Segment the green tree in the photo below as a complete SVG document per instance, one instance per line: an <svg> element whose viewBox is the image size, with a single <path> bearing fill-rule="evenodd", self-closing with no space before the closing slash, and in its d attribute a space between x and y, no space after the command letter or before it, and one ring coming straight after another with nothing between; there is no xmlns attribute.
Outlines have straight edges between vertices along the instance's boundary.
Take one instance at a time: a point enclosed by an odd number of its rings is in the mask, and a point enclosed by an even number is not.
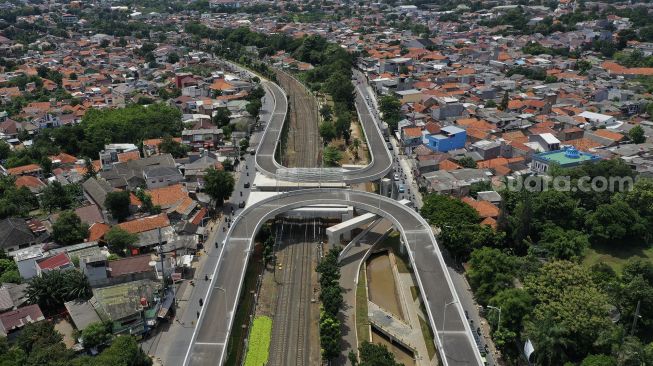
<svg viewBox="0 0 653 366"><path fill-rule="evenodd" d="M582 360L587 354L592 352L599 339L604 335L613 331L613 326L608 317L608 298L594 283L588 270L580 265L565 261L553 261L543 265L538 273L527 276L523 287L534 297L536 305L525 326L527 335L532 341L537 352L536 357L539 365L559 365L571 360Z"/></svg>
<svg viewBox="0 0 653 366"><path fill-rule="evenodd" d="M118 226L113 226L105 235L105 239L107 243L113 252L124 256L129 248L138 241L138 236L127 231Z"/></svg>
<svg viewBox="0 0 653 366"><path fill-rule="evenodd" d="M546 257L553 259L572 260L577 260L581 259L585 249L589 247L589 243L587 235L575 230L565 230L556 226L549 226L542 232L542 237L538 243L539 248L544 252Z"/></svg>
<svg viewBox="0 0 653 366"><path fill-rule="evenodd" d="M465 168L477 168L477 164L475 160L472 158L468 156L464 156L458 160L458 164Z"/></svg>
<svg viewBox="0 0 653 366"><path fill-rule="evenodd" d="M82 222L78 215L73 211L63 211L52 226L53 230L52 235L53 239L58 243L64 245L69 245L83 242L88 236L88 225Z"/></svg>
<svg viewBox="0 0 653 366"><path fill-rule="evenodd" d="M8 158L11 152L11 150L10 145L3 141L0 141L0 160L4 160Z"/></svg>
<svg viewBox="0 0 653 366"><path fill-rule="evenodd" d="M78 366L86 365L90 366L95 365L129 366L152 366L152 361L148 356L140 347L135 338L129 335L120 335L113 340L112 344L95 358L95 360L91 359L89 363L82 364Z"/></svg>
<svg viewBox="0 0 653 366"><path fill-rule="evenodd" d="M112 322L96 322L88 325L82 332L82 338L84 347L88 349L96 347L105 344L111 340L112 336Z"/></svg>
<svg viewBox="0 0 653 366"><path fill-rule="evenodd" d="M336 130L334 124L331 122L326 120L320 124L319 128L320 136L321 136L323 140L325 145L329 143L331 141L336 137Z"/></svg>
<svg viewBox="0 0 653 366"><path fill-rule="evenodd" d="M185 157L190 150L188 146L182 144L174 140L169 136L165 136L159 146L159 150L161 153L170 154L175 158L180 158Z"/></svg>
<svg viewBox="0 0 653 366"><path fill-rule="evenodd" d="M114 192L110 192L106 195L105 202L105 206L110 213L112 217L116 220L120 222L125 220L130 214L130 209L129 209L131 201L129 191L116 191Z"/></svg>
<svg viewBox="0 0 653 366"><path fill-rule="evenodd" d="M382 96L379 100L379 108L381 113L384 120L388 125L391 130L397 130L397 124L401 119L401 108L402 104L400 100L393 96L388 95Z"/></svg>
<svg viewBox="0 0 653 366"><path fill-rule="evenodd" d="M224 107L220 107L222 108L216 108L216 109L213 115L212 120L213 124L219 127L222 127L229 124L230 120L231 113L228 108Z"/></svg>
<svg viewBox="0 0 653 366"><path fill-rule="evenodd" d="M500 104L499 107L500 110L505 110L509 107L508 106L510 99L508 91L505 91Z"/></svg>
<svg viewBox="0 0 653 366"><path fill-rule="evenodd" d="M484 247L473 251L469 262L470 268L467 273L470 284L474 290L475 297L480 304L487 304L491 298L503 290L513 287L513 280L515 276L516 264L515 258L497 249Z"/></svg>
<svg viewBox="0 0 653 366"><path fill-rule="evenodd" d="M420 211L421 215L432 225L442 228L453 225L478 223L480 219L477 212L470 206L458 199L443 195L435 194L429 194L423 198L424 204Z"/></svg>
<svg viewBox="0 0 653 366"><path fill-rule="evenodd" d="M586 226L593 242L602 243L624 243L628 241L635 244L646 236L646 223L633 208L623 201L615 201L615 202L598 206L594 212L587 217Z"/></svg>
<svg viewBox="0 0 653 366"><path fill-rule="evenodd" d="M521 332L522 322L525 317L530 314L533 308L534 299L529 293L522 289L518 288L506 288L496 293L489 301L489 305L496 307L501 309L501 327L504 327L518 334ZM499 323L498 315L498 311L491 309L487 309L486 312L489 323L494 327Z"/></svg>
<svg viewBox="0 0 653 366"><path fill-rule="evenodd" d="M394 354L388 350L385 345L371 343L367 341L364 341L359 348L360 356L360 361L359 366L400 366L403 364L396 362Z"/></svg>
<svg viewBox="0 0 653 366"><path fill-rule="evenodd" d="M256 99L251 101L246 105L246 111L253 117L258 120L258 119L262 105L260 99Z"/></svg>
<svg viewBox="0 0 653 366"><path fill-rule="evenodd" d="M84 175L85 179L88 179L97 175L97 173L92 161L89 157L84 159L85 163L85 167L86 171Z"/></svg>
<svg viewBox="0 0 653 366"><path fill-rule="evenodd" d="M171 64L175 64L175 63L179 62L180 58L178 54L176 53L169 53L167 57L167 62Z"/></svg>
<svg viewBox="0 0 653 366"><path fill-rule="evenodd" d="M322 352L322 358L325 360L331 360L335 358L340 354L341 346L341 338L340 323L338 319L323 311L321 313L319 327L320 325L320 341Z"/></svg>
<svg viewBox="0 0 653 366"><path fill-rule="evenodd" d="M639 124L628 131L628 136L631 141L636 144L644 143L646 141L646 137L644 134L644 130Z"/></svg>
<svg viewBox="0 0 653 366"><path fill-rule="evenodd" d="M229 198L233 192L235 184L233 175L224 171L219 171L213 168L211 168L206 171L205 178L205 191L218 206L223 206L224 200Z"/></svg>
<svg viewBox="0 0 653 366"><path fill-rule="evenodd" d="M54 181L43 189L41 193L41 202L42 206L50 212L57 209L64 210L72 208L73 200L68 193L64 187L58 181Z"/></svg>
<svg viewBox="0 0 653 366"><path fill-rule="evenodd" d="M323 150L323 161L325 166L330 167L340 166L340 161L342 158L342 153L334 147L330 146L326 146Z"/></svg>
<svg viewBox="0 0 653 366"><path fill-rule="evenodd" d="M79 271L71 269L72 270L56 270L45 273L38 277L34 277L28 284L26 291L27 297L31 303L38 304L42 310L56 312L62 307L64 302L77 299L88 300L92 294L90 286L85 275Z"/></svg>
<svg viewBox="0 0 653 366"><path fill-rule="evenodd" d="M607 355L589 355L581 362L580 366L618 366L615 358L611 356Z"/></svg>

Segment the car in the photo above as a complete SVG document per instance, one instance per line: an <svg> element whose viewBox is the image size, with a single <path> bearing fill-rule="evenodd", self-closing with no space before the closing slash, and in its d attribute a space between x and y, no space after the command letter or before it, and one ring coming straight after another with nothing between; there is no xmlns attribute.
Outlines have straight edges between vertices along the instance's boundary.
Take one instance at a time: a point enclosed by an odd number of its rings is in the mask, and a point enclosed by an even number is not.
<svg viewBox="0 0 653 366"><path fill-rule="evenodd" d="M400 177L398 173L395 173L394 175L394 179L395 181L399 181Z"/></svg>
<svg viewBox="0 0 653 366"><path fill-rule="evenodd" d="M250 184L251 183L247 182L244 184L244 188L250 188Z"/></svg>
<svg viewBox="0 0 653 366"><path fill-rule="evenodd" d="M241 201L243 202L240 202L238 207L240 208L244 208L245 206L245 201Z"/></svg>
<svg viewBox="0 0 653 366"><path fill-rule="evenodd" d="M404 193L405 191L404 185L399 185L398 188L398 192L400 193Z"/></svg>
<svg viewBox="0 0 653 366"><path fill-rule="evenodd" d="M393 150L393 147L391 143L388 143L387 145L389 150Z"/></svg>

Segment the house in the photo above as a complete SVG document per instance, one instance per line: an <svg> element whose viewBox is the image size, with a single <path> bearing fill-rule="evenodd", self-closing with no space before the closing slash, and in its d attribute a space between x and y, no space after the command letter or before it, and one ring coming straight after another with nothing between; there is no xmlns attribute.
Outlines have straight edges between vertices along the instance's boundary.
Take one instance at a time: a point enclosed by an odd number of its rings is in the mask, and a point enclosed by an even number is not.
<svg viewBox="0 0 653 366"><path fill-rule="evenodd" d="M29 324L44 320L45 318L40 308L37 304L33 304L9 311L0 315L0 335L5 337L13 335L26 325Z"/></svg>
<svg viewBox="0 0 653 366"><path fill-rule="evenodd" d="M140 335L146 332L155 325L157 316L156 311L157 302L155 300L161 289L161 282L148 279L128 282L112 286L97 288L93 288L93 297L96 302L91 302L101 319L112 323L112 332L115 334L123 334Z"/></svg>
<svg viewBox="0 0 653 366"><path fill-rule="evenodd" d="M47 234L39 231L35 232L29 227L28 222L23 219L10 217L0 221L0 248L6 252L10 253L19 249L26 248L43 242L47 238Z"/></svg>
<svg viewBox="0 0 653 366"><path fill-rule="evenodd" d="M531 167L531 171L538 173L547 173L552 165L556 165L565 168L575 167L584 163L592 163L601 160L600 156L578 151L575 147L567 147L566 149L545 152L533 155Z"/></svg>
<svg viewBox="0 0 653 366"><path fill-rule="evenodd" d="M91 304L87 301L73 300L64 303L65 308L75 327L78 331L82 331L91 324L101 322L101 320L96 311Z"/></svg>
<svg viewBox="0 0 653 366"><path fill-rule="evenodd" d="M105 179L99 178L91 177L81 184L84 190L85 196L97 206L104 212L106 218L106 211L105 202L107 194L113 191L113 189L109 183Z"/></svg>
<svg viewBox="0 0 653 366"><path fill-rule="evenodd" d="M0 287L0 314L9 310L14 310L23 306L27 304L28 300L26 293L26 291L28 284L24 283L20 284L8 283L2 283Z"/></svg>
<svg viewBox="0 0 653 366"><path fill-rule="evenodd" d="M99 287L110 286L133 281L148 279L155 280L156 278L154 267L150 263L156 259L149 254L143 255L133 256L111 261L107 261L106 257L99 255L85 258L80 261L80 267L82 271L87 277L90 285L95 288Z"/></svg>
<svg viewBox="0 0 653 366"><path fill-rule="evenodd" d="M73 269L74 266L67 254L64 252L45 258L36 261L36 271L38 276L40 276L51 271L58 270L62 270Z"/></svg>
<svg viewBox="0 0 653 366"><path fill-rule="evenodd" d="M99 159L101 164L101 168L103 171L110 170L113 164L120 162L131 160L135 160L132 158L124 159L120 159L120 155L127 153L133 153L128 157L133 157L135 153L140 159L140 154L137 146L133 144L110 144L105 146L104 150L100 151L99 155Z"/></svg>
<svg viewBox="0 0 653 366"><path fill-rule="evenodd" d="M221 143L223 135L222 129L216 128L207 128L205 129L194 129L182 131L182 143L196 150L203 148L212 150Z"/></svg>
<svg viewBox="0 0 653 366"><path fill-rule="evenodd" d="M585 111L578 115L588 121L591 125L595 127L612 125L617 123L616 118L612 116L603 114Z"/></svg>
<svg viewBox="0 0 653 366"><path fill-rule="evenodd" d="M109 182L112 187L124 189L126 188L133 189L151 184L155 186L163 186L181 181L183 177L176 167L175 161L171 154L160 154L140 159L123 162L115 163L109 171L104 171L100 172L100 176ZM145 177L145 172L155 167L161 167L174 168L158 171L153 169L150 174L152 178L158 180L154 183L148 182Z"/></svg>
<svg viewBox="0 0 653 366"><path fill-rule="evenodd" d="M456 149L460 149L464 147L466 142L467 134L465 130L454 126L446 126L442 127L439 134L431 135L427 136L428 142L427 146L434 151L441 152L445 152Z"/></svg>
<svg viewBox="0 0 653 366"><path fill-rule="evenodd" d="M164 187L176 184L177 183L182 182L184 178L180 171L177 167L167 166L153 166L151 167L147 167L143 172L143 177L149 189Z"/></svg>

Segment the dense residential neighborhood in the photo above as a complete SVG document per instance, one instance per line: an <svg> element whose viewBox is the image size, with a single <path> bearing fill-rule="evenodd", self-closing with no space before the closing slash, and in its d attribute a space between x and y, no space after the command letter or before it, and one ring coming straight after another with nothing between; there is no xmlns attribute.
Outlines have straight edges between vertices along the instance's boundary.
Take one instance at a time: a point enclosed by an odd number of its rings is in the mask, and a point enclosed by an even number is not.
<svg viewBox="0 0 653 366"><path fill-rule="evenodd" d="M653 365L653 83L653 5L649 2L563 0L545 1L273 1L261 0L69 1L0 1L0 363L10 365L188 365L192 364L299 365ZM286 203L306 190L312 199ZM398 218L383 206L404 210ZM447 289L425 286L439 280ZM451 334L463 334L459 340L444 340ZM412 214L418 225L408 230Z"/></svg>

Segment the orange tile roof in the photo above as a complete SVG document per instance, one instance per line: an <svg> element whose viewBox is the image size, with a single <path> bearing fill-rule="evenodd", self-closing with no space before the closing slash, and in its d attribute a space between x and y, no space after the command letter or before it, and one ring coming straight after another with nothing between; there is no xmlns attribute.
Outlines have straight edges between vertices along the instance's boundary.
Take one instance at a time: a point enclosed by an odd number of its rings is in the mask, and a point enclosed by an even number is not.
<svg viewBox="0 0 653 366"><path fill-rule="evenodd" d="M469 197L465 197L461 200L466 203L472 207L478 212L479 216L483 218L492 217L498 217L499 213L499 208L490 202L482 200L480 201L475 200Z"/></svg>
<svg viewBox="0 0 653 366"><path fill-rule="evenodd" d="M59 160L62 164L72 164L76 162L77 158L76 157L69 154L64 153L60 153L60 154L49 156L49 159L54 162L55 160Z"/></svg>
<svg viewBox="0 0 653 366"><path fill-rule="evenodd" d="M137 150L133 150L135 151L131 151L118 154L118 161L121 162L125 162L133 160L137 160L141 158L140 156L140 152Z"/></svg>
<svg viewBox="0 0 653 366"><path fill-rule="evenodd" d="M489 226L495 229L497 228L497 222L494 218L490 217L486 217L483 221L481 221L480 225L484 225Z"/></svg>
<svg viewBox="0 0 653 366"><path fill-rule="evenodd" d="M160 213L162 214L137 219L125 222L118 224L118 226L127 231L131 233L139 233L163 227L169 226L170 224L168 217L165 213Z"/></svg>
<svg viewBox="0 0 653 366"><path fill-rule="evenodd" d="M498 166L506 165L509 163L508 159L501 157L497 157L499 158L490 159L478 162L477 165L478 168L494 168Z"/></svg>
<svg viewBox="0 0 653 366"><path fill-rule="evenodd" d="M15 183L16 187L40 188L46 186L46 184L42 182L39 178L27 175L28 176L20 176L16 178Z"/></svg>
<svg viewBox="0 0 653 366"><path fill-rule="evenodd" d="M11 175L21 175L26 173L37 172L41 170L41 167L37 164L27 164L29 165L20 166L12 168L7 169L8 173Z"/></svg>
<svg viewBox="0 0 653 366"><path fill-rule="evenodd" d="M407 127L402 129L402 133L407 137L412 138L422 137L421 130L422 132L421 128L417 127Z"/></svg>
<svg viewBox="0 0 653 366"><path fill-rule="evenodd" d="M469 128L473 128L484 131L492 131L495 127L494 125L482 119L468 118L466 119L459 119L455 121L457 125Z"/></svg>
<svg viewBox="0 0 653 366"><path fill-rule="evenodd" d="M611 131L604 129L597 129L594 133L595 135L615 141L620 141L625 137L622 134L617 132Z"/></svg>
<svg viewBox="0 0 653 366"><path fill-rule="evenodd" d="M104 223L95 223L90 226L89 230L88 241L97 241L101 239L110 229L110 226Z"/></svg>
<svg viewBox="0 0 653 366"><path fill-rule="evenodd" d="M578 150L587 152L591 149L603 146L602 144L596 141L583 137L583 138L572 140L565 141L564 144L570 145L574 146Z"/></svg>
<svg viewBox="0 0 653 366"><path fill-rule="evenodd" d="M229 90L233 88L233 85L223 79L217 79L210 85L210 89L215 90Z"/></svg>
<svg viewBox="0 0 653 366"><path fill-rule="evenodd" d="M188 193L181 184L176 184L170 186L157 188L145 191L151 196L152 202L154 205L158 205L162 207L169 207L175 204L188 197Z"/></svg>
<svg viewBox="0 0 653 366"><path fill-rule="evenodd" d="M447 159L448 160L443 160L443 161L439 163L439 169L442 170L447 171L456 170L461 168L461 166L454 162Z"/></svg>

